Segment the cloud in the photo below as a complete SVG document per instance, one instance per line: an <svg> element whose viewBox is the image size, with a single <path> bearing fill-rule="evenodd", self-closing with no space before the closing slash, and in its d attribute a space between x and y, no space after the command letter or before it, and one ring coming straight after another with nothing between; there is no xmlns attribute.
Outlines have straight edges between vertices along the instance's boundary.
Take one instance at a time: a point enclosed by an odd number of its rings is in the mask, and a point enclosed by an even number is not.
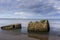
<svg viewBox="0 0 60 40"><path fill-rule="evenodd" d="M15 12L14 14L16 17L17 15L19 19L19 16L21 18L32 19L59 19L60 17L60 15L58 14L57 14L53 15L55 14L51 15L52 14L45 16L47 15L44 16L40 14L37 14L29 12ZM57 17L57 15L58 15L58 16Z"/></svg>
<svg viewBox="0 0 60 40"><path fill-rule="evenodd" d="M12 1L10 0L0 0L0 3L10 3Z"/></svg>
<svg viewBox="0 0 60 40"><path fill-rule="evenodd" d="M33 13L31 12L15 12L14 15L16 16L20 16L22 18L27 18L30 19L28 18L34 19L38 17L42 17L42 15Z"/></svg>
<svg viewBox="0 0 60 40"><path fill-rule="evenodd" d="M17 0L18 2L22 0Z"/></svg>
<svg viewBox="0 0 60 40"><path fill-rule="evenodd" d="M33 15L27 12L16 12L13 14L17 15L21 15L24 16L24 15L28 16L32 16Z"/></svg>
<svg viewBox="0 0 60 40"><path fill-rule="evenodd" d="M13 11L12 14L15 14L12 16L16 17L15 16L18 18L21 17L25 17L25 18L29 17L30 18L34 17L35 19L35 17L38 18L36 17L41 18L45 18L49 17L49 18L60 17L56 15L60 15L60 4L59 6L60 2L59 0L32 0L34 1L30 0L0 0L0 10L2 10L7 11L5 12L9 11ZM6 13L9 14L10 14L10 13ZM0 12L1 14L1 11ZM19 11L19 12L18 13L18 11ZM13 13L13 12L14 12L15 13ZM53 17L53 16L54 16L55 17Z"/></svg>

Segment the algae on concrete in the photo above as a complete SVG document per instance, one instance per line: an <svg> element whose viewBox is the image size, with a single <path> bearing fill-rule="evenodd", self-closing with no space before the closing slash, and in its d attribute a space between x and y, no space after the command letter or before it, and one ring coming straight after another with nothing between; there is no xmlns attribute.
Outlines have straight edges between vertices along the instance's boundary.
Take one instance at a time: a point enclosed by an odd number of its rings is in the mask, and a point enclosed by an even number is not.
<svg viewBox="0 0 60 40"><path fill-rule="evenodd" d="M28 27L28 32L49 32L50 28L48 20L41 20L40 22L36 21L37 22L29 22Z"/></svg>

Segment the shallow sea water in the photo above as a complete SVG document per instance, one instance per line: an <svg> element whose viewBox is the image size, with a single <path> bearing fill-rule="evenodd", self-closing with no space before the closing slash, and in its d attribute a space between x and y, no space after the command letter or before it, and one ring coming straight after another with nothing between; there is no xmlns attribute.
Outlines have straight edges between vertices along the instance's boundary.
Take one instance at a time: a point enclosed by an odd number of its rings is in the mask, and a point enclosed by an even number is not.
<svg viewBox="0 0 60 40"><path fill-rule="evenodd" d="M28 24L30 21L34 21L32 22L37 21L41 21L39 20L0 20L0 26L3 26L11 24L21 23L22 25L22 29L12 30L1 30L0 28L0 40L60 40L60 20L55 20L51 19L53 20L49 20L50 26L50 32L48 33L42 33L44 34L38 33L28 33L27 30Z"/></svg>

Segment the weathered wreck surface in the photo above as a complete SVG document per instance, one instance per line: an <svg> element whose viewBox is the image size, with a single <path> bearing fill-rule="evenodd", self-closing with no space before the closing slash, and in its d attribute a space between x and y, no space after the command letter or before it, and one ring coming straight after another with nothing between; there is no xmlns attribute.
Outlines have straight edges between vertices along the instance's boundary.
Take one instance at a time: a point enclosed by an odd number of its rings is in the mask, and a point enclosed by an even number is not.
<svg viewBox="0 0 60 40"><path fill-rule="evenodd" d="M17 29L21 29L21 24L12 24L10 25L2 26L1 29L6 30Z"/></svg>
<svg viewBox="0 0 60 40"><path fill-rule="evenodd" d="M48 20L41 20L40 22L36 21L37 22L30 22L28 25L28 32L49 32L50 28Z"/></svg>

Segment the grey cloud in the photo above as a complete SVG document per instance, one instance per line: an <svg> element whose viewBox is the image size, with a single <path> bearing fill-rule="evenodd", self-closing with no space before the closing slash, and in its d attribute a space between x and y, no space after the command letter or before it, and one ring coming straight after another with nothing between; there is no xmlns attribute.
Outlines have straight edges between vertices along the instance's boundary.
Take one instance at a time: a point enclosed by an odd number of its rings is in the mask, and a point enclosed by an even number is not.
<svg viewBox="0 0 60 40"><path fill-rule="evenodd" d="M26 9L29 11L36 12L37 13L46 14L51 12L55 12L57 10L54 9L52 4L48 4L50 3L46 0L41 1L37 0L38 1L34 0L35 1L29 0L31 1L25 0L27 1L22 2L22 5L19 4L19 8L22 8L23 10Z"/></svg>
<svg viewBox="0 0 60 40"><path fill-rule="evenodd" d="M20 1L17 1L17 0L8 0L7 3L5 2L4 3L0 3L0 9L3 9L3 10L20 10L21 11L35 12L36 13L44 14L45 15L51 12L54 12L57 11L54 9L53 4L51 4L49 1L50 1L50 0L42 0L40 1L40 0L20 0ZM52 1L52 0L51 0ZM10 2L9 2L10 1Z"/></svg>

